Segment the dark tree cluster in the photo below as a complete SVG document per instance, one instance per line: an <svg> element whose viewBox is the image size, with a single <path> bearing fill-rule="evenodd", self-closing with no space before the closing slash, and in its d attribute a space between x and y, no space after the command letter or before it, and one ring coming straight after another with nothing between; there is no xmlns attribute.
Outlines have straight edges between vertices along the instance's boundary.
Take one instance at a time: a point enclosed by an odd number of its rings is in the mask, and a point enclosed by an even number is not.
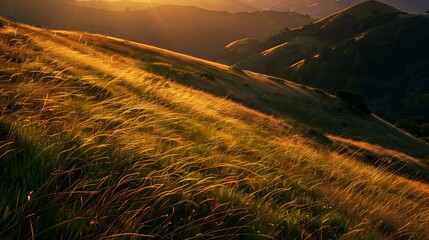
<svg viewBox="0 0 429 240"><path fill-rule="evenodd" d="M364 96L358 93L353 92L345 90L338 90L335 95L344 101L354 106L360 110L366 113L371 113L371 112L368 107L365 99Z"/></svg>

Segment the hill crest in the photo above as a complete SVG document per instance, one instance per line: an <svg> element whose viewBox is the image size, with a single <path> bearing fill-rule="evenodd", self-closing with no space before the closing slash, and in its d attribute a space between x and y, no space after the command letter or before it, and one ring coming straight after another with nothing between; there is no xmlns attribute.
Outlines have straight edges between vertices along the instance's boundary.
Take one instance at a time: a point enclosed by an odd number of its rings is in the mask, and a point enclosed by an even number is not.
<svg viewBox="0 0 429 240"><path fill-rule="evenodd" d="M314 23L329 22L333 22L336 18L340 18L346 16L351 16L359 20L360 20L378 15L393 13L399 13L399 10L391 6L381 2L374 0L370 0L354 5L317 21Z"/></svg>

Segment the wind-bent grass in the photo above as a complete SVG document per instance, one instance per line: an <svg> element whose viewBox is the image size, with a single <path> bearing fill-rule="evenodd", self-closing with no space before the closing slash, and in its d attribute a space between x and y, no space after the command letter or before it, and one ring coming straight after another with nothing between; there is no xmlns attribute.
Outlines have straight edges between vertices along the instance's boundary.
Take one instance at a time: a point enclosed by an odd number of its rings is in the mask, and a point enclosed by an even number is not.
<svg viewBox="0 0 429 240"><path fill-rule="evenodd" d="M229 238L252 239L395 239L408 238L423 239L427 237L429 226L429 189L427 184L411 180L361 162L358 157L342 155L308 139L284 121L259 113L227 100L191 89L139 68L132 59L122 56L113 57L86 44L70 40L47 31L9 23L0 30L0 111L0 238L21 239L107 239L118 238L210 239Z"/></svg>

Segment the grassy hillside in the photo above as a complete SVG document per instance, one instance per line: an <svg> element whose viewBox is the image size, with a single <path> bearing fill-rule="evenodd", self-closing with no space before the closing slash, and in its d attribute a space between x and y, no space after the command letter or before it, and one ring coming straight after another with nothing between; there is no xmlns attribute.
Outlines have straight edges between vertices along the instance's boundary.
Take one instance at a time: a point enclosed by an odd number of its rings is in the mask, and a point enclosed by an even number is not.
<svg viewBox="0 0 429 240"><path fill-rule="evenodd" d="M367 116L341 101L322 92L263 75L247 72L149 46L103 36L84 33L47 30L2 20L0 27L0 239L129 239L133 238L196 239L234 238L239 239L365 239L426 238L429 225L429 187L427 183L428 168L424 160L409 156L428 154L428 146L373 117ZM301 114L322 125L324 119L330 119L333 126L340 114L357 126L336 126L346 131L372 129L385 140L377 145L340 136L329 135L294 120ZM266 115L221 97L227 90L230 98L237 98L245 94L263 111L274 109L278 117ZM281 97L284 116L292 115L281 118L278 106L269 106L264 98ZM401 142L407 146L408 153L381 147ZM201 87L213 95L196 89Z"/></svg>
<svg viewBox="0 0 429 240"><path fill-rule="evenodd" d="M368 1L315 22L302 28L286 31L258 44L250 44L226 48L222 59L236 61L242 67L290 79L295 82L312 86L333 93L342 88L363 94L368 101L369 108L378 115L391 122L397 124L416 136L428 138L429 134L423 130L429 122L429 102L427 96L429 92L428 84L429 74L427 68L428 62L427 58L429 35L429 18L422 15L405 14L387 5L374 1Z"/></svg>
<svg viewBox="0 0 429 240"><path fill-rule="evenodd" d="M312 21L311 17L291 12L273 12L233 13L211 11L195 7L177 6L160 6L138 11L114 11L77 6L68 1L50 0L1 0L0 5L0 16L34 25L41 25L56 29L79 30L108 35L145 43L201 57L211 57L229 43L235 40L248 37L262 39L274 34L287 27L299 27Z"/></svg>

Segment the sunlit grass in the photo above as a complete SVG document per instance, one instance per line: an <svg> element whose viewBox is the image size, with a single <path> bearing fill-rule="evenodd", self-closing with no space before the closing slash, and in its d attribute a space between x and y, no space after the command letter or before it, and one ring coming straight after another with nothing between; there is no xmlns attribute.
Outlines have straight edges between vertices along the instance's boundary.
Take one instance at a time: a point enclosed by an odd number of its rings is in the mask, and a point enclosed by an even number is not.
<svg viewBox="0 0 429 240"><path fill-rule="evenodd" d="M130 58L123 56L112 56L91 47L89 43L79 43L47 31L10 25L0 29L0 100L0 237L15 239L73 239L90 238L103 239L118 238L212 239L219 238L265 239L338 239L426 238L429 227L429 189L427 184L411 180L361 162L358 156L342 155L306 138L284 121L259 113L227 100L185 87L161 76L147 71Z"/></svg>

